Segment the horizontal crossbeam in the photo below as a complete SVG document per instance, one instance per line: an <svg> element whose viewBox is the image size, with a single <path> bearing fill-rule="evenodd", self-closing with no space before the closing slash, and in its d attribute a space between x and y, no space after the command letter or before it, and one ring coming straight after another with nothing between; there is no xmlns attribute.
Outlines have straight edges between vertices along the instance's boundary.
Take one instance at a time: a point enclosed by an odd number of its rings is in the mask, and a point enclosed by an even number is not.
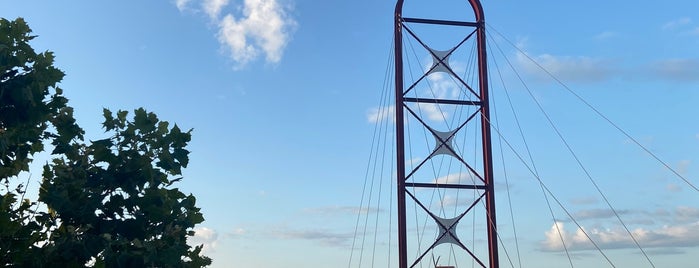
<svg viewBox="0 0 699 268"><path fill-rule="evenodd" d="M479 101L461 100L440 99L418 98L404 97L404 101L407 102L425 103L444 104L465 105L470 105L481 106L483 102Z"/></svg>
<svg viewBox="0 0 699 268"><path fill-rule="evenodd" d="M408 18L403 18L404 23L405 22L415 23L432 24L446 25L459 26L463 26L478 27L480 23L472 22L453 21L447 20L436 20L430 19Z"/></svg>
<svg viewBox="0 0 699 268"><path fill-rule="evenodd" d="M407 182L405 183L406 187L429 188L438 188L459 189L477 189L482 190L486 189L485 185L472 185L452 184L448 184L426 183L413 183Z"/></svg>

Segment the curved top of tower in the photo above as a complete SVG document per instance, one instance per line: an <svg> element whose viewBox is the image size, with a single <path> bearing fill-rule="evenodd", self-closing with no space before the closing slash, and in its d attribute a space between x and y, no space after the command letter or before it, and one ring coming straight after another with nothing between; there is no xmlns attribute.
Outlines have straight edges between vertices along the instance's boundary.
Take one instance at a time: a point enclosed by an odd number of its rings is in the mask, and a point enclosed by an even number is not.
<svg viewBox="0 0 699 268"><path fill-rule="evenodd" d="M442 20L463 21L482 22L484 18L484 12L480 0L470 0L466 1L462 0L397 0L395 11L396 15L408 17L429 19ZM469 8L468 2L470 5L470 11Z"/></svg>

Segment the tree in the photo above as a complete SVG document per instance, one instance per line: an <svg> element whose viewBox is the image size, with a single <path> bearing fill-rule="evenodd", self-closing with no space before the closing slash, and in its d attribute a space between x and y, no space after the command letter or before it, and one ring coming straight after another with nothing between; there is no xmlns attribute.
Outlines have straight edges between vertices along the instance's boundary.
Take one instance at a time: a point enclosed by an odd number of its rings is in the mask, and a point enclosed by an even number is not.
<svg viewBox="0 0 699 268"><path fill-rule="evenodd" d="M181 169L187 166L189 152L184 148L191 138L191 131L184 132L176 125L168 129L169 122L160 121L155 114L146 112L143 108L135 110L133 121L127 121L127 111L118 111L115 118L111 111L105 109L103 126L112 137L95 141L88 145L81 142L72 142L61 146L68 149L64 152L65 158L57 159L45 166L39 199L51 208L52 217L60 221L56 230L52 232L46 255L56 258L53 263L73 263L67 266L82 265L95 256L98 263L109 266L132 267L155 266L159 267L198 266L210 264L210 259L200 256L201 246L192 249L186 243L186 237L194 234L190 229L204 220L199 208L195 207L195 198L169 186L181 179Z"/></svg>
<svg viewBox="0 0 699 268"><path fill-rule="evenodd" d="M115 115L105 108L103 127L110 137L90 142L84 140L84 132L75 122L72 111L57 84L64 74L53 66L53 53L47 52L36 54L29 45L31 30L21 18L11 22L2 18L0 22L0 138L0 179L6 186L0 200L0 266L57 266L76 267L90 265L97 267L201 267L211 263L211 259L201 255L202 246L192 247L186 244L187 237L194 235L192 228L204 220L193 195L186 195L173 185L182 179L182 169L188 165L189 150L184 149L191 138L191 130L183 131L176 125L170 127L168 122L159 120L156 115L141 108L134 111L133 120L127 119L128 111L118 111ZM28 169L32 154L43 151L45 140L51 140L53 160L44 166L38 202L18 201L24 190L21 184L14 190L9 187L11 178ZM46 205L46 211L35 211L36 204Z"/></svg>
<svg viewBox="0 0 699 268"><path fill-rule="evenodd" d="M48 138L58 136L56 132L47 132L50 122L56 123L54 127L64 133L74 131L73 135L80 138L82 134L72 119L72 109L66 105L68 100L62 96L62 90L55 85L64 77L63 72L53 66L54 55L50 52L36 53L28 43L32 39L31 30L22 18L11 21L0 19L0 182L4 187L0 192L0 265L19 263L36 258L29 253L38 241L45 239L41 224L37 220L32 209L37 204L24 199L24 184L14 182L21 171L28 171L34 154L44 150L44 141Z"/></svg>

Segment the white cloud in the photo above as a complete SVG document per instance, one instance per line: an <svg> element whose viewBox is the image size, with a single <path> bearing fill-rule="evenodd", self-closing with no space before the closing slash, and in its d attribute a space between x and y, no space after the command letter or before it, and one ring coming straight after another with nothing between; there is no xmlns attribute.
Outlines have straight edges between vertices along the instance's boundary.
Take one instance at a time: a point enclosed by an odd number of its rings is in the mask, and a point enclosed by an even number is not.
<svg viewBox="0 0 699 268"><path fill-rule="evenodd" d="M452 76L442 72L439 72L430 74L427 78L430 85L428 91L428 96L434 98L456 98L460 96L461 90L456 81ZM461 73L463 68L459 65L455 63L450 64L456 73Z"/></svg>
<svg viewBox="0 0 699 268"><path fill-rule="evenodd" d="M423 161L423 158L417 157L411 159L407 161L406 160L406 165L407 164L412 167L418 164Z"/></svg>
<svg viewBox="0 0 699 268"><path fill-rule="evenodd" d="M224 7L229 4L229 0L204 0L202 4L202 7L211 19L218 19L222 9Z"/></svg>
<svg viewBox="0 0 699 268"><path fill-rule="evenodd" d="M178 9L178 10L183 11L187 9L187 6L191 0L175 0L175 4Z"/></svg>
<svg viewBox="0 0 699 268"><path fill-rule="evenodd" d="M230 6L230 0L202 0L201 9L215 24L219 28L216 36L224 52L232 58L236 65L236 69L242 68L263 54L266 62L275 64L280 62L284 51L297 25L296 21L289 15L290 6L281 4L278 0L245 0L241 3L237 2L230 9L238 13L225 13L226 8ZM189 10L191 0L175 0L175 4L180 11Z"/></svg>
<svg viewBox="0 0 699 268"><path fill-rule="evenodd" d="M418 105L419 108L429 120L440 122L446 121L448 117L448 113L442 109L440 105L431 103L422 103Z"/></svg>
<svg viewBox="0 0 699 268"><path fill-rule="evenodd" d="M391 105L387 107L382 107L372 108L368 111L367 116L367 120L371 123L375 123L382 122L390 118L392 121L390 122L395 122L395 105Z"/></svg>
<svg viewBox="0 0 699 268"><path fill-rule="evenodd" d="M452 184L473 183L475 179L477 181L476 177L466 172L461 172L459 173L455 173L440 177L434 180L434 183L439 184Z"/></svg>
<svg viewBox="0 0 699 268"><path fill-rule="evenodd" d="M421 96L428 98L443 99L468 99L470 94L463 94L469 90L465 89L452 75L445 72L434 72L427 76L427 88L421 89L423 92ZM448 105L441 105L430 103L422 103L416 105L421 112L423 117L436 122L443 122L447 120L450 114L446 107L451 107ZM464 72L465 66L458 61L449 61L449 65L455 73L459 74ZM431 59L430 64L425 66L425 71L429 70L432 65Z"/></svg>
<svg viewBox="0 0 699 268"><path fill-rule="evenodd" d="M668 22L663 25L662 28L664 30L672 30L684 25L690 24L692 21L692 19L688 17L683 17Z"/></svg>
<svg viewBox="0 0 699 268"><path fill-rule="evenodd" d="M438 209L444 207L450 207L467 205L471 205L474 201L474 200L463 196L459 197L450 195L446 195L441 199L441 203L439 204L435 204L435 208Z"/></svg>
<svg viewBox="0 0 699 268"><path fill-rule="evenodd" d="M225 15L219 24L219 30L218 37L219 41L238 65L237 67L243 67L258 56L260 52L264 53L266 61L270 63L276 63L280 62L284 49L290 40L291 35L297 23L287 14L287 10L275 0L245 0L242 9L242 17L237 18L232 14Z"/></svg>
<svg viewBox="0 0 699 268"><path fill-rule="evenodd" d="M198 227L194 229L195 235L188 239L188 243L193 246L203 245L202 253L205 254L213 252L215 250L218 240L218 235L216 231L212 229L205 227Z"/></svg>

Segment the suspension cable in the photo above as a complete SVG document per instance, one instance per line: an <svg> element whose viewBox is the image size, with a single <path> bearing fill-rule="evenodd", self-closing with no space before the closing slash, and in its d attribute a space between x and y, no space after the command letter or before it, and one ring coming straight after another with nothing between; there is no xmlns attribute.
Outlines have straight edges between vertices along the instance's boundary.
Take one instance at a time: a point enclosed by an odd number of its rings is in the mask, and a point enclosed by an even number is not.
<svg viewBox="0 0 699 268"><path fill-rule="evenodd" d="M583 98L550 72L537 62L511 41L506 38L489 24L487 24L488 27L493 30L520 53L533 63L566 90L580 101L586 106L620 132L627 138L631 140L635 144L670 171L676 176L685 182L689 186L696 191L699 192L699 188L688 179L682 175L649 149L641 144L639 141L605 115L595 107Z"/></svg>
<svg viewBox="0 0 699 268"><path fill-rule="evenodd" d="M511 221L513 225L513 232L515 241L515 245L517 254L518 265L520 268L522 267L520 250L513 210L511 196L510 185L507 173L507 170L504 158L504 153L502 143L502 137L498 136L499 144L500 156L502 165L503 175L505 181L509 211ZM491 57L493 61L503 87L503 90L508 94L503 78L496 61L494 57ZM500 121L498 117L497 109L497 105L491 105L495 116L496 127L500 128ZM490 94L493 101L492 103L496 103L495 98L495 94ZM489 75L489 81L493 81L490 77L490 72ZM492 48L490 52L492 56ZM510 264L514 267L514 265ZM550 210L550 204L549 207Z"/></svg>
<svg viewBox="0 0 699 268"><path fill-rule="evenodd" d="M515 109L508 91L505 85L505 83L497 61L493 60L495 65L507 99L511 111L514 117L516 124L524 145L533 169L535 174L539 176L538 170L524 134L523 129L521 125ZM565 241L562 231L556 222L555 215L552 208L549 198L541 184L539 184L541 190L553 222L560 240L564 249L566 256L571 267L574 267L571 256ZM492 43L497 47L503 57L506 58L505 54L501 51L499 44L493 38L488 35L491 39ZM501 151L502 149L502 141L500 140ZM492 53L492 48L488 47L491 49L491 55ZM504 160L503 165L504 167ZM520 266L521 268L521 261ZM509 196L509 190L508 193Z"/></svg>
<svg viewBox="0 0 699 268"><path fill-rule="evenodd" d="M390 79L389 78L391 70L392 53L387 53L389 54L386 67L383 85L383 91L381 95L376 116L369 155L369 159L366 166L364 183L362 189L362 195L360 199L359 209L357 215L352 242L352 249L350 252L348 263L348 268L351 267L357 242L357 238L359 231L359 226L362 216L362 209L365 204L365 197L367 197L367 190L372 162L374 162L374 174L376 169L375 167L378 157L380 146L377 144L381 142L381 137L380 132L384 129L380 122L385 118L390 117L389 109L384 109L390 94L389 83ZM358 263L361 267L362 264L364 244L366 236L366 224L365 222L363 237L361 244ZM371 194L373 187L373 181L374 177L372 174L372 183L369 187L369 199L366 204L367 210L367 220L368 220L371 203Z"/></svg>
<svg viewBox="0 0 699 268"><path fill-rule="evenodd" d="M568 142L564 137L547 112L543 108L541 104L534 96L529 88L523 81L520 75L515 72L516 76L520 79L528 93L539 109L545 117L547 121L559 138L563 143L573 158L597 191L631 238L636 246L642 253L651 266L655 267L652 261L637 240L624 221L623 221L618 213L606 196L602 191L587 169L577 155ZM532 58L528 57L528 59L535 63L544 70L542 66L535 62ZM554 77L561 85L565 85L561 81ZM507 62L513 69L513 65L506 59ZM583 99L578 96L580 95L575 94L581 101ZM566 86L570 93L574 93ZM500 35L503 39L507 40L504 36ZM546 72L553 77L550 72L546 71ZM524 53L519 49L520 53ZM492 26L490 28L494 30Z"/></svg>
<svg viewBox="0 0 699 268"><path fill-rule="evenodd" d="M608 262L612 267L616 267L595 241L591 237L582 227L582 225L575 219L570 211L566 209L562 203L544 183L538 175L534 173L533 169L528 165L522 156L516 151L512 145L502 134L499 129L490 122L490 120L486 119L493 130L495 130L498 135L502 136L505 143L520 161L537 180L547 192L575 224L578 228L593 245L598 251Z"/></svg>

